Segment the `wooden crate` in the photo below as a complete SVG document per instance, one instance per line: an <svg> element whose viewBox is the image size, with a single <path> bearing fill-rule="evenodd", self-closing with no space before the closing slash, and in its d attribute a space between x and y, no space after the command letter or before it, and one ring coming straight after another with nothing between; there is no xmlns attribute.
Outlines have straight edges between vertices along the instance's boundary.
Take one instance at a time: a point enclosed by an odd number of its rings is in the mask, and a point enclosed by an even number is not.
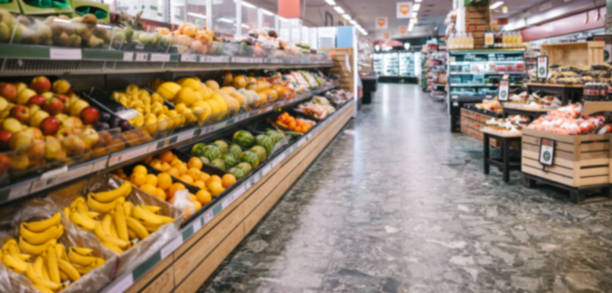
<svg viewBox="0 0 612 293"><path fill-rule="evenodd" d="M485 126L485 122L494 117L489 115L488 115L474 111L464 108L462 108L461 111L460 122L461 128L461 132L480 141L483 141L484 137L480 129ZM489 144L493 147L498 147L501 145L499 141L495 139L491 139Z"/></svg>
<svg viewBox="0 0 612 293"><path fill-rule="evenodd" d="M522 172L539 177L568 186L581 188L584 187L610 184L612 182L610 170L610 146L612 137L610 134L598 135L564 135L540 131L527 128L523 129L522 140ZM540 142L542 138L548 138L556 141L555 152L552 166L544 166L539 163L539 156Z"/></svg>
<svg viewBox="0 0 612 293"><path fill-rule="evenodd" d="M601 41L589 41L587 42L561 43L551 44L541 44L541 54L548 56L550 66L551 65L576 66L587 66L599 64L604 64L604 50L605 42Z"/></svg>
<svg viewBox="0 0 612 293"><path fill-rule="evenodd" d="M334 62L334 66L328 70L333 74L338 74L340 83L339 87L347 91L353 92L354 77L353 70L353 48L325 48L320 50L328 53L332 57ZM349 68L346 67L347 62L349 64Z"/></svg>

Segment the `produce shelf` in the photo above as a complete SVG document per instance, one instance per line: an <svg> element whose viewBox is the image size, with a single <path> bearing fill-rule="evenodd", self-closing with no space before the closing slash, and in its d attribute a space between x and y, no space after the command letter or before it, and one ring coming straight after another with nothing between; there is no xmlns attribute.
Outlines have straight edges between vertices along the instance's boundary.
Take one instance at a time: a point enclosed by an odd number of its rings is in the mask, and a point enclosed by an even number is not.
<svg viewBox="0 0 612 293"><path fill-rule="evenodd" d="M198 274L197 270L204 267L211 272L225 257L218 258L205 254L196 254L189 251L199 249L214 250L214 253L230 253L234 246L226 243L229 238L237 232L241 240L256 223L257 219L252 219L251 216L263 216L267 210L260 210L261 206L269 208L278 200L284 191L268 189L280 185L288 188L291 182L295 181L312 160L316 157L346 123L350 118L354 110L354 102L350 101L344 105L326 119L318 124L308 133L273 158L259 170L251 174L240 184L213 205L206 208L203 212L180 230L179 234L157 251L149 251L147 257L131 271L117 277L101 291L105 293L130 291L138 291L148 285L147 289L159 292L182 291L194 291L183 287L193 286L192 282L203 282L210 274ZM218 261L213 267L201 265L209 261ZM282 168L290 168L291 176L284 174ZM237 223L239 217L243 217L241 222ZM296 153L304 157L303 161ZM172 278L169 281L164 276ZM216 243L207 243L212 240Z"/></svg>
<svg viewBox="0 0 612 293"><path fill-rule="evenodd" d="M44 172L44 173L4 187L0 188L0 204L30 196L57 188L81 178L98 173L105 173L137 161L142 160L147 156L172 148L180 146L196 140L200 140L211 135L216 132L253 118L272 112L276 109L291 106L336 87L332 85L299 95L292 99L277 102L251 111L238 114L216 123L199 127L193 127L163 138L115 152L110 154L77 164L69 166L64 166Z"/></svg>
<svg viewBox="0 0 612 293"><path fill-rule="evenodd" d="M329 67L333 66L333 62L308 60L304 58L296 59L287 59L237 56L187 54L126 51L86 48L69 48L46 46L15 44L0 44L0 59L2 59L0 76L22 76L46 74L69 74L73 75L96 74L143 73L176 72L209 71L259 69L301 69Z"/></svg>
<svg viewBox="0 0 612 293"><path fill-rule="evenodd" d="M524 49L480 49L482 50L474 49L456 49L450 51L451 56L452 55L456 55L475 54L490 54L494 53L513 54L517 54L524 53Z"/></svg>

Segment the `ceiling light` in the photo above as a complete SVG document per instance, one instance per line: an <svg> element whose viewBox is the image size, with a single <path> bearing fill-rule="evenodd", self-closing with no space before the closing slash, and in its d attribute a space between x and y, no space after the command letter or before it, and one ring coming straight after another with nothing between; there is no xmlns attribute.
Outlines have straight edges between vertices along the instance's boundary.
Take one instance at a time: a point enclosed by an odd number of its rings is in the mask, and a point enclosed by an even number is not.
<svg viewBox="0 0 612 293"><path fill-rule="evenodd" d="M349 19L349 23L353 25L353 26L357 26L358 24L355 20L351 19L350 21Z"/></svg>
<svg viewBox="0 0 612 293"><path fill-rule="evenodd" d="M412 22L417 23L418 21L418 17L414 17L410 20L412 20Z"/></svg>
<svg viewBox="0 0 612 293"><path fill-rule="evenodd" d="M494 9L498 8L504 4L504 2L503 1L499 1L490 5L490 9Z"/></svg>
<svg viewBox="0 0 612 293"><path fill-rule="evenodd" d="M250 8L257 8L256 6L250 3L243 1L242 0L242 5Z"/></svg>
<svg viewBox="0 0 612 293"><path fill-rule="evenodd" d="M341 15L345 20L350 21L352 19L351 16L345 13Z"/></svg>
<svg viewBox="0 0 612 293"><path fill-rule="evenodd" d="M422 2L422 0L415 0L416 3L418 3Z"/></svg>
<svg viewBox="0 0 612 293"><path fill-rule="evenodd" d="M409 25L408 29L411 33L413 31L414 27L414 23L412 22L410 22Z"/></svg>
<svg viewBox="0 0 612 293"><path fill-rule="evenodd" d="M413 11L418 12L421 6L421 4L415 4L413 7Z"/></svg>
<svg viewBox="0 0 612 293"><path fill-rule="evenodd" d="M338 6L334 6L334 10L339 14L341 14L345 13L344 9L342 7Z"/></svg>
<svg viewBox="0 0 612 293"><path fill-rule="evenodd" d="M274 13L271 12L265 9L260 8L260 9L262 12L263 13L269 15L274 16Z"/></svg>
<svg viewBox="0 0 612 293"><path fill-rule="evenodd" d="M336 5L335 1L333 0L325 0L325 1L328 5L332 6Z"/></svg>
<svg viewBox="0 0 612 293"><path fill-rule="evenodd" d="M187 15L192 16L198 18L206 19L207 18L206 15L200 14L201 13L188 12Z"/></svg>
<svg viewBox="0 0 612 293"><path fill-rule="evenodd" d="M418 12L412 12L411 15L412 19L413 18L418 16Z"/></svg>

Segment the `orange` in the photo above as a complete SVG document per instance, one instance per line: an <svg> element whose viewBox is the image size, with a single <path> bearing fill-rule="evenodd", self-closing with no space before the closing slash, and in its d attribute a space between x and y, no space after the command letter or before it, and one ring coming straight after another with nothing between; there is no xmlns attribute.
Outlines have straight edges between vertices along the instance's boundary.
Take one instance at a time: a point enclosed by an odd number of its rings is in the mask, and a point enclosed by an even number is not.
<svg viewBox="0 0 612 293"><path fill-rule="evenodd" d="M175 156L174 155L171 151L166 151L160 155L160 159L164 162L169 163L173 160Z"/></svg>
<svg viewBox="0 0 612 293"><path fill-rule="evenodd" d="M216 181L217 182L221 183L221 178L217 175L213 175L209 177L206 181L206 185L209 186L211 183Z"/></svg>
<svg viewBox="0 0 612 293"><path fill-rule="evenodd" d="M154 186L149 184L145 184L139 187L146 192L152 195L156 195L157 193L157 188Z"/></svg>
<svg viewBox="0 0 612 293"><path fill-rule="evenodd" d="M202 162L199 158L195 157L191 157L188 162L188 166L190 169L193 168L200 170L202 167Z"/></svg>
<svg viewBox="0 0 612 293"><path fill-rule="evenodd" d="M164 162L161 165L161 166L160 170L163 171L168 171L171 167L168 163Z"/></svg>
<svg viewBox="0 0 612 293"><path fill-rule="evenodd" d="M133 173L130 178L131 182L137 186L141 186L146 183L146 175L141 173Z"/></svg>
<svg viewBox="0 0 612 293"><path fill-rule="evenodd" d="M200 176L201 171L199 169L193 168L189 168L187 172L187 174L193 178L194 180L199 178Z"/></svg>
<svg viewBox="0 0 612 293"><path fill-rule="evenodd" d="M200 189L196 194L196 196L199 202L203 205L204 205L211 201L212 199L211 194L207 191L203 189Z"/></svg>
<svg viewBox="0 0 612 293"><path fill-rule="evenodd" d="M221 194L224 190L224 189L220 181L215 181L208 185L208 188L212 194L215 197Z"/></svg>
<svg viewBox="0 0 612 293"><path fill-rule="evenodd" d="M148 172L147 173L147 169L144 165L140 165L140 164L136 166L135 166L132 172L132 174L142 174L146 175Z"/></svg>
<svg viewBox="0 0 612 293"><path fill-rule="evenodd" d="M167 199L167 195L166 195L165 191L160 188L157 188L156 190L156 194L154 194L156 197L160 199L165 201Z"/></svg>
<svg viewBox="0 0 612 293"><path fill-rule="evenodd" d="M222 178L222 183L223 187L227 188L228 187L232 185L236 182L236 179L234 175L227 173L229 174L225 174Z"/></svg>
<svg viewBox="0 0 612 293"><path fill-rule="evenodd" d="M194 181L192 177L186 174L179 176L179 179L188 184L192 184Z"/></svg>
<svg viewBox="0 0 612 293"><path fill-rule="evenodd" d="M193 204L196 210L198 210L202 208L202 204L196 199L192 199L191 201Z"/></svg>
<svg viewBox="0 0 612 293"><path fill-rule="evenodd" d="M153 168L157 170L161 170L162 168L162 162L158 160L156 161L152 161L149 165Z"/></svg>
<svg viewBox="0 0 612 293"><path fill-rule="evenodd" d="M180 173L177 168L173 167L171 168L166 172L169 174L169 175L177 178L180 176Z"/></svg>
<svg viewBox="0 0 612 293"><path fill-rule="evenodd" d="M153 186L157 186L158 182L157 176L154 174L147 174L146 177L146 184L149 184Z"/></svg>
<svg viewBox="0 0 612 293"><path fill-rule="evenodd" d="M186 164L181 162L181 163L176 166L175 166L178 170L181 175L186 174L188 169L187 170L187 166Z"/></svg>
<svg viewBox="0 0 612 293"><path fill-rule="evenodd" d="M174 158L170 163L171 166L176 166L182 163L182 161L180 159L176 158Z"/></svg>
<svg viewBox="0 0 612 293"><path fill-rule="evenodd" d="M205 172L201 172L199 176L199 179L205 183L209 179L210 175L209 174Z"/></svg>
<svg viewBox="0 0 612 293"><path fill-rule="evenodd" d="M177 191L182 190L187 188L181 183L175 183L171 185L171 186L168 190L167 195L171 196L169 197L174 197L174 195Z"/></svg>
<svg viewBox="0 0 612 293"><path fill-rule="evenodd" d="M157 177L157 186L162 189L164 190L168 189L172 185L172 181L171 177L172 176L167 173L159 173Z"/></svg>
<svg viewBox="0 0 612 293"><path fill-rule="evenodd" d="M199 180L192 182L192 185L197 187L201 189L205 189L206 187L204 182Z"/></svg>

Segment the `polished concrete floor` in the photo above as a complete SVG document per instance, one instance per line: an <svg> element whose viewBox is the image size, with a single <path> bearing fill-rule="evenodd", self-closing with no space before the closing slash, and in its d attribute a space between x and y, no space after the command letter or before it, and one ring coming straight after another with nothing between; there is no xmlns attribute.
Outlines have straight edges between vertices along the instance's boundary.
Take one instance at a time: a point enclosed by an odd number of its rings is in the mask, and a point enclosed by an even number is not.
<svg viewBox="0 0 612 293"><path fill-rule="evenodd" d="M463 135L450 133L448 116L442 104L433 101L414 85L381 84L372 104L365 106L355 121L336 138L288 193L203 286L200 292L612 292L612 203L606 202L577 205L569 202L562 191L541 187L529 189L522 186L519 173L513 173L509 185L503 182L497 169L487 176L482 173L482 143Z"/></svg>

